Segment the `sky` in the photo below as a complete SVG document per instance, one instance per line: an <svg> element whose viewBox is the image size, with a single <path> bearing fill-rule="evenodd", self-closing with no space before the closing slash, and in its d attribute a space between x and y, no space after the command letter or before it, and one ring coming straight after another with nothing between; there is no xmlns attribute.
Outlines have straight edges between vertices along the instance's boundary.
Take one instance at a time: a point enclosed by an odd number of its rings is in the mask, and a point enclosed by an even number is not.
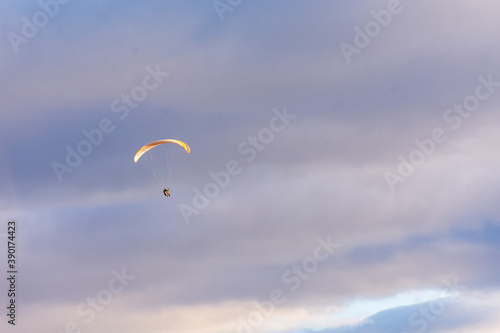
<svg viewBox="0 0 500 333"><path fill-rule="evenodd" d="M462 0L422 1L230 0L142 1L0 0L0 299L2 332L77 333L119 332L124 333L381 333L494 333L500 325L500 271L496 264L500 251L499 166L500 48L498 43L500 2ZM156 147L134 164L133 155L146 143L170 137L190 144L189 155L174 143ZM8 267L9 235L14 237L15 274ZM155 181L155 171L171 178L167 185ZM156 168L148 163L174 162ZM171 197L161 194L168 185Z"/></svg>

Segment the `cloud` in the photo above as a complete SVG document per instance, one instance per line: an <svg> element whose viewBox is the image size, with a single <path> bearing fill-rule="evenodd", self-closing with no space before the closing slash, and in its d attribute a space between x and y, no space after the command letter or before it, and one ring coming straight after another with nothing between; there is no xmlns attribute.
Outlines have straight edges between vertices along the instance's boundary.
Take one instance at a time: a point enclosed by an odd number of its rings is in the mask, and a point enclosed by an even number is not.
<svg viewBox="0 0 500 333"><path fill-rule="evenodd" d="M356 299L371 300L380 307L385 299L412 290L439 289L444 280L457 278L471 289L462 303L452 304L428 331L492 330L496 321L490 315L498 306L492 297L481 297L498 286L498 274L491 264L497 258L498 198L498 99L496 91L454 131L443 118L444 112L474 93L480 75L498 80L497 3L478 6L465 1L431 4L404 1L404 10L348 65L338 45L343 41L352 42L355 30L373 19L371 11L386 8L387 1L363 2L363 6L328 2L244 1L221 22L211 2L71 2L17 54L13 54L7 38L2 39L1 75L0 168L0 218L19 220L24 315L21 332L31 332L36 322L41 332L62 331L66 322L75 320L87 331L146 331L235 332L238 318L247 316L277 288L283 287L283 273L313 254L318 237L328 237L342 245L316 269L257 330L289 332L324 329L328 332L401 331L407 329L409 315L430 304L418 301L364 317L336 318ZM166 137L179 138L189 143L193 153L177 161L171 198L165 199L147 168L133 163L132 156L143 143ZM111 270L124 267L138 277L86 328L74 309L108 285ZM397 171L400 156L405 158L437 127L444 128L449 138L392 192L383 173ZM230 160L237 160L242 170L186 225L178 206L192 203L197 192L214 180L209 173L223 171ZM110 105L143 83L147 68L158 66L170 75L122 120ZM86 132L98 128L102 119L109 119L114 127L60 182L51 164L67 162L68 147L76 151ZM297 116L249 161L237 147L270 126L274 108L285 109ZM31 17L40 5L34 4L1 5L2 33L21 30L23 16Z"/></svg>

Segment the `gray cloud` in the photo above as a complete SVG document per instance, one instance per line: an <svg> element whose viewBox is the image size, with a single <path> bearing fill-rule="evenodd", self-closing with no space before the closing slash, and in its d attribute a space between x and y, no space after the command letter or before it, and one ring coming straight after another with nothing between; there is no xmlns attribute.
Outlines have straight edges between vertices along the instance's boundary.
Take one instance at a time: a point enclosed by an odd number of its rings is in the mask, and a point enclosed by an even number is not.
<svg viewBox="0 0 500 333"><path fill-rule="evenodd" d="M299 308L343 307L356 297L378 298L413 289L437 288L443 279L458 277L474 291L498 287L497 273L490 264L498 255L494 237L498 224L497 91L455 131L442 119L445 111L474 93L480 75L499 80L496 3L477 7L466 1L431 4L402 1L405 9L348 65L339 46L342 41L353 43L354 29L373 19L369 11L386 8L387 1L363 2L363 6L328 2L244 2L220 22L211 2L150 2L140 3L110 1L102 3L70 3L17 54L13 54L7 38L2 39L1 75L0 172L0 217L19 219L24 304L39 310L48 304L74 307L108 283L111 270L125 267L138 278L124 291L122 301L133 299L126 307L146 316L159 308L211 306L265 300L273 289L290 287L282 282L282 273L311 254L319 237L330 236L342 246L279 308L288 314ZM165 199L146 167L132 162L133 153L144 143L164 137L183 138L193 151L177 160L171 198ZM415 141L428 138L435 127L442 127L450 137L392 193L383 176L398 169L399 156L407 157L416 148ZM51 165L55 161L64 163L68 146L74 149L85 137L82 131L93 129L106 117L116 126L60 183ZM230 160L236 160L243 170L186 225L179 210L179 204L193 205L194 189L202 190ZM111 110L111 103L142 83L147 67L158 66L170 75L123 120ZM285 108L297 117L249 162L237 146L270 125L274 108ZM1 5L2 33L20 30L22 16L29 16L39 8L34 4ZM387 311L372 318L377 323L389 323L411 308ZM433 330L445 330L462 312L458 309ZM471 318L455 328L476 324ZM87 331L100 330L96 322Z"/></svg>

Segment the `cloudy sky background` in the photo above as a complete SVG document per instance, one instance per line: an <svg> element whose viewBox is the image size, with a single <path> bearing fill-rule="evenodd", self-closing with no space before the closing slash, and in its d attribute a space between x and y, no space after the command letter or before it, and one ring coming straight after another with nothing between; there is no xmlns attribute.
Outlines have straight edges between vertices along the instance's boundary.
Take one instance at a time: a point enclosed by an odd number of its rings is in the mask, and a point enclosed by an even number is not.
<svg viewBox="0 0 500 333"><path fill-rule="evenodd" d="M0 177L0 267L6 276L6 224L11 219L18 221L18 309L16 327L6 324L7 282L1 278L2 330L21 332L214 332L353 333L376 332L491 333L500 327L500 282L498 264L500 232L499 120L500 92L498 85L470 116L456 126L443 118L448 109L474 95L482 77L500 83L498 3L485 1L402 1L388 25L347 61L340 44L355 45L356 27L362 29L374 19L372 11L387 10L389 1L243 1L220 15L211 1L68 1L35 35L16 47L8 40L12 33L22 36L22 27L43 9L37 1L0 1L0 6ZM141 145L160 138L178 138L190 144L191 155L179 155L171 186L172 198L165 198L146 167L133 163L133 155ZM104 118L114 127L81 163L59 180L51 164L65 162L67 146L74 148L85 138L81 131L95 129ZM218 172L234 159L242 170L187 223L179 208L193 203L194 194L211 182L210 172ZM414 140L428 140L437 127L447 136L413 173L390 189L385 173L397 174L401 156L407 159L418 148ZM142 83L149 67L169 74L124 120L111 107L113 101ZM271 119L284 110L295 117L249 162L237 147L270 126ZM338 244L329 254L320 246L326 242ZM130 278L121 285L115 277L120 271Z"/></svg>

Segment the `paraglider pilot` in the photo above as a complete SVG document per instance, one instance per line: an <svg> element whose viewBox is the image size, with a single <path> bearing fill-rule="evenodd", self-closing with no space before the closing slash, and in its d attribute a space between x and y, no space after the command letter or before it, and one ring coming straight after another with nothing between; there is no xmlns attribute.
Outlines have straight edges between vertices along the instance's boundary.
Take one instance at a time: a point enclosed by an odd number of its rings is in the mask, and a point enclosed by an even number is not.
<svg viewBox="0 0 500 333"><path fill-rule="evenodd" d="M171 189L164 188L163 193L165 196L170 197L169 190Z"/></svg>

